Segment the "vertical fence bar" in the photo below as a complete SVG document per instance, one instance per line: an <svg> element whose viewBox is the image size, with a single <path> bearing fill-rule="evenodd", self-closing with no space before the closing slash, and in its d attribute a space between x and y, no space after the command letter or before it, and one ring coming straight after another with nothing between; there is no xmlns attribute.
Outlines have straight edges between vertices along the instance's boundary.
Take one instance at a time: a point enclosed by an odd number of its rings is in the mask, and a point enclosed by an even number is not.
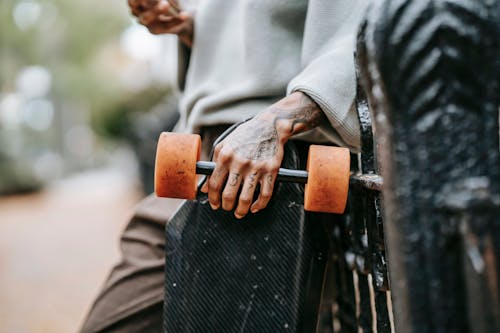
<svg viewBox="0 0 500 333"><path fill-rule="evenodd" d="M339 225L337 230L338 236L336 239L338 246L337 250L339 254L336 267L336 279L339 290L337 294L337 303L339 307L338 312L338 317L342 333L357 333L358 331L356 311L356 303L355 290L352 272L352 270L354 263L353 252L351 244L350 235L352 233L350 221L347 219Z"/></svg>
<svg viewBox="0 0 500 333"><path fill-rule="evenodd" d="M358 280L359 298L360 306L359 325L363 333L368 332L373 332L372 326L373 324L371 308L371 303L369 287L369 283L368 276L364 274L358 274Z"/></svg>
<svg viewBox="0 0 500 333"><path fill-rule="evenodd" d="M377 333L387 333L391 331L389 312L387 305L388 300L387 293L389 289L389 285L387 275L387 268L383 229L383 221L380 207L381 207L380 193L371 193L368 200L369 204L366 208L366 215L370 223L368 223L368 238L370 246L370 252L372 255L372 262L371 271L375 297L375 302L377 329Z"/></svg>
<svg viewBox="0 0 500 333"><path fill-rule="evenodd" d="M384 224L397 332L500 332L499 292L500 254L498 250L500 217L500 149L499 144L500 64L500 5L498 0L375 0L363 28L363 32L358 40L358 56L363 82L376 123L379 161L384 181Z"/></svg>

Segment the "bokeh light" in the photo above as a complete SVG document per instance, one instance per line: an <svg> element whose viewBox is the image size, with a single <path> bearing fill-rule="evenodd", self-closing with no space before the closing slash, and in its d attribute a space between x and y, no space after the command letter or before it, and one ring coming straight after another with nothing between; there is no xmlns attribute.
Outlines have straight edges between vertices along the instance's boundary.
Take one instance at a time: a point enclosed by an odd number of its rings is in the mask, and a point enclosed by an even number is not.
<svg viewBox="0 0 500 333"><path fill-rule="evenodd" d="M40 19L42 8L41 4L37 1L31 0L29 1L21 1L16 4L13 11L13 15L14 21L17 27L22 30L27 30L31 28L37 24Z"/></svg>

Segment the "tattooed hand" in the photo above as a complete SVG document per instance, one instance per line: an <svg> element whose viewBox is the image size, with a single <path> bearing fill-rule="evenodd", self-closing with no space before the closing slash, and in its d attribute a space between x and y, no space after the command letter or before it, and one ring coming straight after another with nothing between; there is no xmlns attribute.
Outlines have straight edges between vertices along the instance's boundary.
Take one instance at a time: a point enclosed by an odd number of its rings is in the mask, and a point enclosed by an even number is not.
<svg viewBox="0 0 500 333"><path fill-rule="evenodd" d="M237 218L242 218L250 211L255 213L265 208L271 198L277 173L282 162L285 144L292 135L307 131L316 127L326 119L318 105L306 95L300 92L296 92L276 103L249 121L241 125L216 146L214 152L214 160L216 166L212 174L207 180L201 191L208 192L209 203L213 209L218 209L221 205L224 210L230 211L238 203L234 213ZM260 192L256 201L252 203L257 185L260 185ZM241 191L238 199L238 193L241 187Z"/></svg>
<svg viewBox="0 0 500 333"><path fill-rule="evenodd" d="M192 46L193 36L193 18L192 14L180 10L174 5L178 3L173 1L170 3L166 0L128 0L129 6L133 15L137 17L139 22L148 28L149 31L154 34L163 34L168 33L173 34L177 34L180 40L185 44L190 47Z"/></svg>

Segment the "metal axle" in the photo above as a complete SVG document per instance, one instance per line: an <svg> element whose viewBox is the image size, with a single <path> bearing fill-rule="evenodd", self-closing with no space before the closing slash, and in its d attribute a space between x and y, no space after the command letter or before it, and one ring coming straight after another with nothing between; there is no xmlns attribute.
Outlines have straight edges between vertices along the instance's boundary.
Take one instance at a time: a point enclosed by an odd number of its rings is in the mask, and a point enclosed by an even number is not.
<svg viewBox="0 0 500 333"><path fill-rule="evenodd" d="M280 168L277 177L277 181L284 182L302 183L306 185L308 177L308 172L304 170L294 170L290 169ZM215 167L215 162L201 161L196 162L196 174L211 175Z"/></svg>

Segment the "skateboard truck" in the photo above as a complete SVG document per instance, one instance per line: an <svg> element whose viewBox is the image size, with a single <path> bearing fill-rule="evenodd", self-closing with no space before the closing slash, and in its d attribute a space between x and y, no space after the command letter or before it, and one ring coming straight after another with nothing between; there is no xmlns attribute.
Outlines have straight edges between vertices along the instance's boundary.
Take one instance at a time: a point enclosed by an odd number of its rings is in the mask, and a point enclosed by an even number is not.
<svg viewBox="0 0 500 333"><path fill-rule="evenodd" d="M299 183L306 184L308 177L308 172L304 170L296 170L290 169L280 168L278 172L276 181L283 182ZM196 161L196 174L201 175L210 175L212 174L216 164L215 162L207 161Z"/></svg>
<svg viewBox="0 0 500 333"><path fill-rule="evenodd" d="M350 154L347 148L316 145L310 145L307 164L307 170L295 170L280 168L276 180L282 182L305 183L304 209L308 211L342 214L345 209L349 184L350 166ZM210 175L214 171L215 162L199 161L201 146L201 139L199 135L193 134L183 134L162 132L158 142L155 167L155 192L160 197L188 199L192 200L196 198L197 188L197 174Z"/></svg>

